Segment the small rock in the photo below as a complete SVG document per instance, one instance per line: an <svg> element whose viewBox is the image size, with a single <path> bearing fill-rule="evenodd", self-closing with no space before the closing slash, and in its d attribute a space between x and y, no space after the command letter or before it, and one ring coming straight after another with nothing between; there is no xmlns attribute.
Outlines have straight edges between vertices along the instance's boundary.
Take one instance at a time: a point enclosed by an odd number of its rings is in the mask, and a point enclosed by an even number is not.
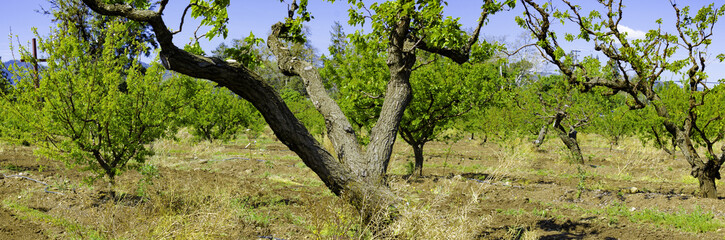
<svg viewBox="0 0 725 240"><path fill-rule="evenodd" d="M205 164L209 161L206 159L199 161L200 164Z"/></svg>
<svg viewBox="0 0 725 240"><path fill-rule="evenodd" d="M451 179L457 181L462 181L463 179L461 175L456 175Z"/></svg>
<svg viewBox="0 0 725 240"><path fill-rule="evenodd" d="M632 187L629 189L630 193L635 194L633 193L637 193L639 192L638 188L634 187Z"/></svg>
<svg viewBox="0 0 725 240"><path fill-rule="evenodd" d="M637 208L633 207L629 210L631 211L635 211L636 209Z"/></svg>
<svg viewBox="0 0 725 240"><path fill-rule="evenodd" d="M247 174L249 174L253 173L253 170L252 169L249 169L245 170L246 175Z"/></svg>

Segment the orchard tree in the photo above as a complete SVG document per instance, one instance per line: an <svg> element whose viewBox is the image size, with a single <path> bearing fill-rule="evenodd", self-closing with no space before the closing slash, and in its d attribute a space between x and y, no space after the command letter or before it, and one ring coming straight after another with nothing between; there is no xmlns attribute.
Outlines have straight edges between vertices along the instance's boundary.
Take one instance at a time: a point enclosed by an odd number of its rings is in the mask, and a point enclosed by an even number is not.
<svg viewBox="0 0 725 240"><path fill-rule="evenodd" d="M626 105L626 96L622 94L615 94L607 97L603 97L603 101L599 102L601 105L601 110L593 114L590 130L605 137L609 140L610 151L614 148L612 147L619 145L619 142L622 138L635 135L640 126L645 129L651 126L659 126L656 124L651 124L645 123L646 118L641 117L634 111L630 111Z"/></svg>
<svg viewBox="0 0 725 240"><path fill-rule="evenodd" d="M210 141L219 140L226 141L234 139L238 133L246 132L253 135L261 131L264 125L263 121L257 110L248 102L240 98L227 89L219 87L214 83L204 80L195 79L185 76L176 76L173 78L185 78L190 83L184 84L186 88L191 88L187 98L188 104L181 115L180 120L182 125L190 126L192 135L199 139Z"/></svg>
<svg viewBox="0 0 725 240"><path fill-rule="evenodd" d="M157 46L154 36L150 29L150 26L141 22L130 21L124 18L100 15L85 7L81 0L47 0L51 7L48 9L41 9L39 12L52 17L52 21L57 24L57 27L67 32L75 37L80 41L88 42L89 48L87 54L98 55L102 53L107 37L105 29L112 22L123 24L129 35L135 42L139 42L148 47L139 48L140 44L134 44L130 41L123 46L116 48L117 55L126 55L127 58L132 59L139 55L149 56ZM148 3L141 1L136 1L131 4L142 7L148 7Z"/></svg>
<svg viewBox="0 0 725 240"><path fill-rule="evenodd" d="M411 75L410 80L413 92L413 97L402 118L399 130L401 138L413 148L415 162L413 174L421 177L424 159L423 150L426 143L437 139L442 131L450 127L454 120L489 102L500 88L500 77L497 69L493 64L483 63L483 58L474 63L459 65L448 59L438 59L430 54L420 53L418 58L427 63L418 67ZM339 53L331 60L326 61L326 65L322 72L323 78L329 78L336 87L338 102L347 116L355 125L357 132L365 133L374 125L385 98L385 79L389 77L385 71L385 56L375 51L370 51L369 46L356 46L350 47L343 53ZM361 141L370 142L364 135L360 134Z"/></svg>
<svg viewBox="0 0 725 240"><path fill-rule="evenodd" d="M537 133L537 139L533 142L537 147L542 143L548 131L549 125L553 128L557 136L567 148L570 152L574 162L583 164L584 160L581 151L577 137L577 133L585 126L589 124L590 116L593 112L598 112L597 108L599 104L595 98L589 94L580 92L577 87L572 85L565 81L563 77L559 75L552 75L550 76L540 77L530 85L522 86L519 95L519 105L527 114L533 123L533 126L542 126Z"/></svg>
<svg viewBox="0 0 725 240"><path fill-rule="evenodd" d="M602 13L595 11L584 13L581 7L565 0L561 0L567 9L559 10L551 6L551 3L540 5L533 0L523 0L525 14L516 21L523 27L529 30L538 41L537 45L550 62L558 67L571 83L581 85L585 91L598 86L604 87L616 92L622 92L628 94L627 105L633 109L642 109L650 103L667 132L675 138L675 143L691 166L691 175L699 181L700 193L701 197L718 198L715 181L721 178L720 170L725 158L725 146L718 153L714 146L722 141L725 134L725 108L722 108L723 96L723 83L712 87L705 85L708 77L704 71L707 64L705 55L717 55L720 61L725 60L725 54L707 54L707 47L713 42L712 33L718 20L725 12L725 5L717 7L712 4L705 6L692 15L689 7L681 7L672 2L675 19L675 33L666 33L660 28L648 32L644 39L630 40L618 24L623 17L623 2L605 1L598 2L606 12ZM581 31L576 34L567 33L563 35L565 40L570 41L577 39L593 42L595 50L599 51L623 73L621 78L604 77L588 72L585 66L573 62L572 57L563 50L555 33L550 30L551 21L573 22ZM654 90L664 71L681 74L684 83L682 98L671 98ZM686 56L680 59L675 57L675 52L682 53ZM657 20L657 24L662 24L662 20Z"/></svg>
<svg viewBox="0 0 725 240"><path fill-rule="evenodd" d="M415 160L414 175L421 176L424 161L423 150L426 143L438 139L439 135L453 124L454 120L468 113L472 110L489 103L496 93L500 85L500 77L494 65L483 63L475 64L453 65L454 63L446 59L442 59L418 69L411 78L414 94L410 105L406 110L399 129L402 139L413 148Z"/></svg>
<svg viewBox="0 0 725 240"><path fill-rule="evenodd" d="M111 23L104 29L105 39L102 53L98 55L86 54L91 47L88 43L78 40L71 30L55 29L47 39L41 39L39 46L41 51L48 52L47 67L40 72L41 82L39 88L31 87L29 78L22 78L13 94L16 99L12 104L12 118L28 122L34 141L38 143L39 153L51 159L58 159L68 166L92 172L91 181L106 175L113 194L114 178L125 170L128 162L132 160L142 164L153 152L145 146L163 135L181 99L165 97L177 95L167 93L180 88L162 84L163 68L156 63L143 74L137 60L118 58L116 50L133 42L124 25ZM123 80L129 83L125 93L118 86ZM146 166L146 170L153 169Z"/></svg>
<svg viewBox="0 0 725 240"><path fill-rule="evenodd" d="M128 5L141 0L110 3L100 0L82 0L93 10L104 15L121 16L151 25L161 49L160 55L164 66L179 73L216 82L249 101L258 109L278 138L301 158L304 163L314 171L331 191L337 195L347 195L350 202L369 217L378 210L386 208L396 198L385 184L385 176L401 118L411 96L410 75L416 64L416 51L422 50L448 57L458 63L463 63L469 60L472 45L476 43L480 31L488 16L503 9L507 5L489 0L484 2L480 18L472 35L466 34L456 19L442 17L443 3L437 0L427 1L399 0L368 4L355 0L347 0L353 7L350 12L350 23L356 25L371 23L372 29L371 35L385 46L389 76L385 98L378 120L370 132L370 143L364 147L358 142L355 131L340 108L328 94L316 66L294 56L282 39L301 40L302 22L309 21L311 16L307 9L307 1L301 1L297 8L293 7L289 18L272 26L271 34L267 39L267 44L276 57L280 69L284 74L300 76L312 103L325 119L327 133L335 151L327 151L309 132L293 114L276 91L257 74L239 63L233 63L188 52L175 45L172 40L174 35L162 18L168 0L159 1L155 10ZM227 11L229 1L221 0L208 1L198 0L189 5L192 16L202 17L202 24L211 25L211 30L205 34L210 38L226 35Z"/></svg>

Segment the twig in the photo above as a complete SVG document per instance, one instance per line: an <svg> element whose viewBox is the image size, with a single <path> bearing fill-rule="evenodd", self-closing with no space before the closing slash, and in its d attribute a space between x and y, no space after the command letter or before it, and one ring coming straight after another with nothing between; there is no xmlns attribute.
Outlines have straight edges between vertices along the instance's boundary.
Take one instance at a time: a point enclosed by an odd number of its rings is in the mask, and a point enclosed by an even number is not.
<svg viewBox="0 0 725 240"><path fill-rule="evenodd" d="M187 6L184 10L182 14L182 15L179 28L177 31L172 32L172 35L174 35L182 31L183 26L185 17L187 12L191 6L195 5L197 4L193 3L188 5ZM159 11L160 14L163 9L163 8ZM163 6L165 6L164 4Z"/></svg>
<svg viewBox="0 0 725 240"><path fill-rule="evenodd" d="M278 238L271 236L258 236L258 238L263 239L278 240L286 240L284 239Z"/></svg>

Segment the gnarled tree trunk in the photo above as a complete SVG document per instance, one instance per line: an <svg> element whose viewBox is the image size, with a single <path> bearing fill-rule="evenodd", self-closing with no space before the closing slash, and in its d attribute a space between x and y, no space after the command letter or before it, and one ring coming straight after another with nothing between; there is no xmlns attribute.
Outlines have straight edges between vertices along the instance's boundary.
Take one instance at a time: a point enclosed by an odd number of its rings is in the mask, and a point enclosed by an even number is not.
<svg viewBox="0 0 725 240"><path fill-rule="evenodd" d="M395 137L399 116L391 116L391 112L402 112L409 98L410 91L404 80L397 81L391 80L389 91L395 92L389 95L387 118L379 122L378 133L368 149L376 154L364 154L361 150L351 126L338 106L326 93L316 69L309 63L297 60L290 54L288 49L277 39L277 35L283 33L283 23L276 24L273 28L273 33L268 40L270 47L275 53L283 72L290 75L300 75L304 81L315 107L322 113L326 120L328 133L338 154L339 161L319 143L293 114L273 87L266 83L260 76L238 63L192 54L175 46L172 41L172 34L163 21L159 12L136 9L128 5L112 4L105 4L97 0L83 0L91 9L103 15L122 16L151 25L161 48L160 56L163 64L166 68L188 76L211 80L225 87L254 105L262 115L279 140L299 156L306 165L318 175L323 182L334 194L347 197L351 203L369 218L398 199L382 181L387 162L379 160L389 157Z"/></svg>
<svg viewBox="0 0 725 240"><path fill-rule="evenodd" d="M335 151L330 153L316 140L293 114L275 90L258 75L239 63L192 54L175 46L172 41L173 34L164 23L162 14L168 1L160 1L159 11L138 9L124 4L107 4L100 0L82 0L94 11L103 15L125 17L136 21L148 23L153 29L161 50L160 55L162 63L166 68L188 76L211 80L228 89L253 104L262 115L279 140L299 156L310 169L315 172L332 192L347 199L368 219L388 209L398 199L385 184L385 176L401 119L411 96L410 75L416 62L415 51L420 49L448 57L459 63L468 62L471 46L477 41L480 30L489 12L484 8L474 33L460 49L451 49L428 45L423 39L419 39L412 33L410 16L403 13L398 13L396 22L390 26L387 53L390 76L380 116L370 134L370 141L366 149L362 148L350 123L338 105L327 93L319 73L315 66L292 55L282 37L288 34L288 26L280 22L272 26L272 33L267 40L268 46L276 56L279 67L284 75L300 76L314 106L324 116L328 135ZM492 4L492 0L485 3Z"/></svg>
<svg viewBox="0 0 725 240"><path fill-rule="evenodd" d="M717 179L721 179L720 171L721 167L725 161L725 146L722 147L723 152L721 156L716 156L712 151L712 146L707 146L711 156L704 158L699 155L696 150L692 141L686 131L683 129L676 128L671 122L665 121L668 131L674 131L675 141L691 167L691 171L690 175L697 179L699 183L700 196L706 198L718 198L716 182Z"/></svg>
<svg viewBox="0 0 725 240"><path fill-rule="evenodd" d="M544 142L546 138L546 136L548 132L548 126L553 123L554 119L552 118L543 125L541 127L538 133L537 138L534 142L534 146L537 148L539 148Z"/></svg>
<svg viewBox="0 0 725 240"><path fill-rule="evenodd" d="M566 117L565 113L560 112L555 115L553 128L557 131L557 135L570 151L572 157L575 162L580 164L584 164L584 160L581 151L580 147L579 147L576 135L577 135L577 131L573 128L568 131L561 125L561 121Z"/></svg>

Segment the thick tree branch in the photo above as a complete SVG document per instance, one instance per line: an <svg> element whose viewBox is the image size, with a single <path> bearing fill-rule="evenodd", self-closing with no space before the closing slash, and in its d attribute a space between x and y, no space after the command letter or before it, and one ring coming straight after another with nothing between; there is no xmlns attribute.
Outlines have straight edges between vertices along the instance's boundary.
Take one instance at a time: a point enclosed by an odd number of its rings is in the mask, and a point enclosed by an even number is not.
<svg viewBox="0 0 725 240"><path fill-rule="evenodd" d="M98 13L105 15L126 17L133 20L149 23L152 27L161 48L161 60L165 67L188 76L211 80L225 87L251 103L258 109L279 139L293 151L298 154L305 164L316 173L332 192L339 195L345 190L354 186L362 187L352 183L357 180L348 167L340 163L316 140L293 114L272 86L268 85L261 77L238 63L231 63L215 58L210 58L189 53L176 47L172 41L172 34L161 18L161 13L148 10L139 10L127 5L115 4L106 4L99 0L82 0L85 4Z"/></svg>
<svg viewBox="0 0 725 240"><path fill-rule="evenodd" d="M345 162L347 157L362 157L361 151L354 131L350 123L338 105L327 93L318 70L310 63L293 56L286 44L280 40L280 36L284 36L287 30L284 24L280 22L272 26L272 32L267 41L268 46L277 58L279 67L285 74L299 76L301 77L312 102L316 109L323 115L327 128L327 132L337 153L339 160Z"/></svg>
<svg viewBox="0 0 725 240"><path fill-rule="evenodd" d="M376 172L372 174L381 176L386 173L399 125L405 110L412 97L412 89L409 80L416 61L416 57L414 52L404 51L406 45L410 45L408 38L411 19L407 16L402 16L397 22L390 33L390 40L387 52L387 62L390 74L390 79L388 82L384 100L378 120L375 125L371 130L370 138L370 142L366 150L366 155L368 162L363 166L358 166ZM369 173L361 172L363 176L371 175ZM353 165L352 169L357 169Z"/></svg>
<svg viewBox="0 0 725 240"><path fill-rule="evenodd" d="M473 45L477 42L482 28L489 15L494 14L488 10L489 8L483 7L481 14L477 23L477 26L473 32L473 34L467 39L466 44L462 46L458 49L454 49L442 47L438 47L426 42L424 38L417 39L413 39L413 42L419 42L419 44L414 44L420 49L429 52L441 55L449 58L458 64L462 64L468 61L470 57L470 52ZM487 5L494 4L493 0L486 0L483 6ZM496 9L500 8L502 6L498 6ZM501 5L505 3L499 3Z"/></svg>

